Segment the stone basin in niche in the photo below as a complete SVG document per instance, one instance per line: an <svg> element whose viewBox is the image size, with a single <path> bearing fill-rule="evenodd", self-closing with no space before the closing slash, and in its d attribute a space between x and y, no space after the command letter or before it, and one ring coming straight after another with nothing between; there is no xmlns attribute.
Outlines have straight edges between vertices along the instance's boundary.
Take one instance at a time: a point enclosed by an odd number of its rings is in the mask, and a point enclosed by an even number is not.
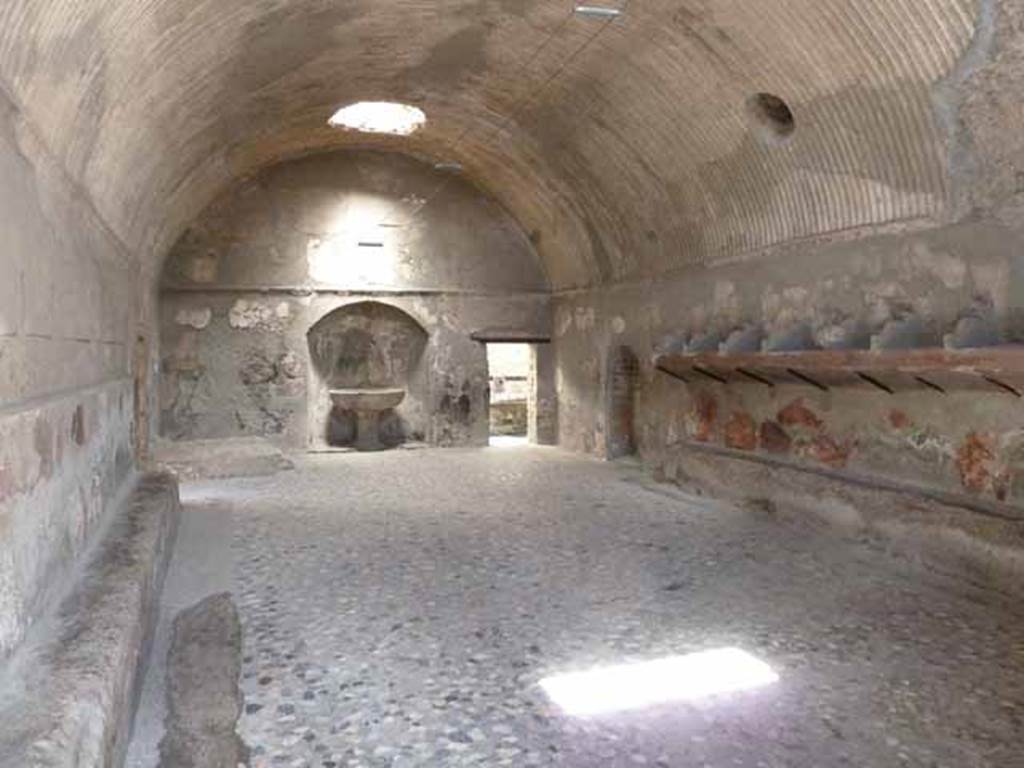
<svg viewBox="0 0 1024 768"><path fill-rule="evenodd" d="M357 450L364 451L382 450L386 447L380 440L380 413L396 407L404 400L406 390L399 388L349 388L328 390L334 408L352 411L356 414L356 435L354 446Z"/></svg>

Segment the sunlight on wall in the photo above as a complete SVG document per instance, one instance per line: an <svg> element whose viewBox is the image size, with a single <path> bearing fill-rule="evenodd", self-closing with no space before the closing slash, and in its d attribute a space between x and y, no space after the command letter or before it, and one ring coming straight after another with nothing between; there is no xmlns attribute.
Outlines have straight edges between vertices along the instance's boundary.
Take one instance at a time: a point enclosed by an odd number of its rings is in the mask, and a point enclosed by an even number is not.
<svg viewBox="0 0 1024 768"><path fill-rule="evenodd" d="M778 681L778 675L765 663L744 651L734 648L725 648L644 662L597 668L589 671L552 676L541 681L541 686L552 701L568 715L583 716L642 708L653 704L692 700L716 694L764 686Z"/></svg>
<svg viewBox="0 0 1024 768"><path fill-rule="evenodd" d="M310 278L316 281L347 288L382 287L395 287L400 281L398 262L399 247L396 241L402 229L387 225L399 216L390 201L365 195L353 197L338 210L328 232L321 236L309 238L307 242L307 259Z"/></svg>

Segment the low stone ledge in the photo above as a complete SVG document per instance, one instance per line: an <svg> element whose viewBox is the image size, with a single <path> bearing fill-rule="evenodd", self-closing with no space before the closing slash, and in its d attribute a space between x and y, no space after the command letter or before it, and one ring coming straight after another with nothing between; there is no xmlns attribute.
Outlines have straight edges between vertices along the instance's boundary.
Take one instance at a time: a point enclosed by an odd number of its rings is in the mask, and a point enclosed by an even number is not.
<svg viewBox="0 0 1024 768"><path fill-rule="evenodd" d="M1021 593L1024 582L1024 510L1013 506L846 472L823 470L736 450L700 444L684 444L658 461L647 461L657 480L670 482L692 493L705 494L735 502L768 505L779 515L813 516L845 528L876 532L904 554L934 565L949 566L969 580L1007 593Z"/></svg>
<svg viewBox="0 0 1024 768"><path fill-rule="evenodd" d="M23 647L16 652L0 690L0 763L1 768L103 768L121 765L130 735L131 725L157 614L158 601L180 515L176 480L168 474L146 474L90 553L80 580L55 614L40 621Z"/></svg>
<svg viewBox="0 0 1024 768"><path fill-rule="evenodd" d="M188 441L159 441L154 448L154 458L157 469L176 475L182 483L193 481L222 478L267 476L295 468L293 462L284 455L280 449L264 438L254 437L238 437Z"/></svg>

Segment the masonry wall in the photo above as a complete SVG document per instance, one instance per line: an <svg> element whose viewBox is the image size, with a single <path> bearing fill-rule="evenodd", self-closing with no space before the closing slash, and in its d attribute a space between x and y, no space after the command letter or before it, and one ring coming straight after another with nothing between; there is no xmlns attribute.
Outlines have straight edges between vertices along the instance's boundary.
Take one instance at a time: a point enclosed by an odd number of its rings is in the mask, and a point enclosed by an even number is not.
<svg viewBox="0 0 1024 768"><path fill-rule="evenodd" d="M826 246L795 246L760 260L716 267L675 280L661 280L560 297L555 308L555 342L559 363L560 443L573 449L606 455L611 438L609 378L614 368L610 355L624 345L639 359L634 421L639 452L655 467L671 466L673 454L693 444L708 444L785 458L814 467L854 471L998 501L1024 501L1024 411L1019 398L996 387L943 394L923 388L889 395L869 385L823 391L804 385L766 387L755 382L722 384L709 380L682 382L654 369L652 359L657 352L700 345L787 349L795 343L827 345L838 333L860 336L864 345L904 345L912 332L915 347L1022 341L1020 239L1013 230L995 225L970 224L908 234L893 234Z"/></svg>
<svg viewBox="0 0 1024 768"><path fill-rule="evenodd" d="M488 382L485 345L471 339L472 333L498 328L545 335L551 327L546 279L529 240L502 209L462 180L407 157L370 152L347 152L310 157L273 167L222 196L190 228L175 247L165 269L161 298L162 369L161 431L170 440L260 435L292 447L319 447L324 438L326 391L312 369L306 334L319 320L337 309L372 301L400 309L427 332L426 349L406 383L407 399L396 410L406 439L442 445L485 444L488 436Z"/></svg>
<svg viewBox="0 0 1024 768"><path fill-rule="evenodd" d="M823 509L843 495L842 508L854 518L874 503L879 518L942 522L993 547L1024 545L1024 400L996 385L937 392L925 386L889 394L869 385L821 390L807 385L766 386L754 381L722 384L707 378L682 382L654 369L651 358L660 350L783 350L837 347L891 349L923 347L961 348L1024 342L1024 189L1018 168L1024 167L1024 138L1008 126L1019 120L1024 66L1024 36L1019 3L982 3L971 46L949 77L928 90L933 117L946 135L936 150L941 165L939 206L932 215L842 231L768 249L745 250L741 243L705 258L701 266L609 287L560 293L555 300L555 342L561 444L607 457L616 441L611 379L616 351L626 346L640 363L631 400L636 447L649 469L665 479L747 499L801 501L805 508ZM851 496L854 488L903 488L954 500L961 513L946 515L933 505L891 497ZM797 119L796 134L831 138L828 125ZM869 166L853 164L847 173L885 183ZM815 212L828 204L827 195L815 204Z"/></svg>
<svg viewBox="0 0 1024 768"><path fill-rule="evenodd" d="M11 100L0 90L0 315L0 658L10 653L62 583L133 471L133 399L132 356L137 333L145 327L146 297L139 270L75 184L71 182Z"/></svg>
<svg viewBox="0 0 1024 768"><path fill-rule="evenodd" d="M731 377L726 384L692 375L686 383L655 369L653 359L657 352L708 344L784 348L791 342L830 341L843 328L860 328L868 345L903 344L913 335L923 345L1022 342L1019 274L1023 240L1012 229L992 224L969 224L950 228L871 237L843 244L797 246L759 261L717 267L685 276L557 297L554 312L560 445L610 458L624 441L614 432L621 423L633 423L632 441L644 465L655 477L695 492L757 505L757 509L815 516L909 540L914 551L949 548L980 578L998 584L1019 583L1024 567L1024 405L1020 396L979 380L974 388L941 393L922 386L889 394L869 384L821 390L806 384L768 386ZM625 346L638 361L628 420L616 416L615 358ZM1012 380L1019 393L1024 382Z"/></svg>

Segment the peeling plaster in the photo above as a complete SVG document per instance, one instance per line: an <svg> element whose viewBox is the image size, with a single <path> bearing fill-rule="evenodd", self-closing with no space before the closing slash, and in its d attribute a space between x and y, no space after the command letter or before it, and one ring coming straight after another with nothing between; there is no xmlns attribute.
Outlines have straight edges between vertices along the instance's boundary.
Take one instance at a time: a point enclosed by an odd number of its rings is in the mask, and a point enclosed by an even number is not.
<svg viewBox="0 0 1024 768"><path fill-rule="evenodd" d="M210 323L212 319L212 310L209 308L201 308L197 309L180 309L175 316L175 323L182 326L187 326L199 330L206 328Z"/></svg>

